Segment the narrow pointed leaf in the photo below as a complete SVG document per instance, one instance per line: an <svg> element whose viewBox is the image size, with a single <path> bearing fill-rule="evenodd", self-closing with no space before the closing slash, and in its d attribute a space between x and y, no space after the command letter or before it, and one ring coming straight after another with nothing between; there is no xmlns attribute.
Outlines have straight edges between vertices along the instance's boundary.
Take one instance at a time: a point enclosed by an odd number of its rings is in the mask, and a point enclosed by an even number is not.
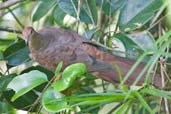
<svg viewBox="0 0 171 114"><path fill-rule="evenodd" d="M60 72L62 68L63 62L60 62L57 67L55 71L55 75L58 75Z"/></svg>
<svg viewBox="0 0 171 114"><path fill-rule="evenodd" d="M137 98L144 107L145 108L151 113L149 114L154 114L153 110L151 108L147 103L140 93L139 93L135 91L134 94L135 94Z"/></svg>
<svg viewBox="0 0 171 114"><path fill-rule="evenodd" d="M170 91L166 91L157 89L144 89L140 92L147 94L160 97L167 98L167 99L171 99L171 92Z"/></svg>

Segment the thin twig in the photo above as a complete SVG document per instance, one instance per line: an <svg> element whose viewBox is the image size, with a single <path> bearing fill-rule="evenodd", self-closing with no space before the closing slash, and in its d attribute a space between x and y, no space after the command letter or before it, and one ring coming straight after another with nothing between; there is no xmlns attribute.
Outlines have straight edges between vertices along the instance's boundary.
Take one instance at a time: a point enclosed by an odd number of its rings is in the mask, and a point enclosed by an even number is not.
<svg viewBox="0 0 171 114"><path fill-rule="evenodd" d="M164 60L163 57L160 57L160 68L162 79L162 87L166 86L165 85L164 79L165 75L164 71L165 67L165 63L164 65L163 60ZM166 114L169 114L168 102L166 98L164 98L164 102Z"/></svg>
<svg viewBox="0 0 171 114"><path fill-rule="evenodd" d="M18 30L16 30L8 28L4 28L0 27L0 31L13 32L13 33L22 34L22 31Z"/></svg>
<svg viewBox="0 0 171 114"><path fill-rule="evenodd" d="M9 0L1 3L0 4L0 10L7 8L16 4L25 0Z"/></svg>
<svg viewBox="0 0 171 114"><path fill-rule="evenodd" d="M96 28L96 24L94 19L93 16L92 12L90 8L87 0L85 0L87 8L88 8L88 11L90 15L89 16L91 20L94 27L95 28Z"/></svg>
<svg viewBox="0 0 171 114"><path fill-rule="evenodd" d="M166 17L166 15L164 16L159 19L157 19L159 20L155 22L155 23L145 30L143 31L149 31L150 30L159 23Z"/></svg>
<svg viewBox="0 0 171 114"><path fill-rule="evenodd" d="M137 54L133 54L132 52L132 54L127 52L114 49L106 46L100 43L96 42L95 41L96 44L106 49L111 51L125 54L131 56L140 56Z"/></svg>
<svg viewBox="0 0 171 114"><path fill-rule="evenodd" d="M41 94L33 104L32 104L30 109L29 109L27 114L29 114L29 113L32 109L32 108L38 104L41 99L43 95L47 89L52 83L54 80L55 79L57 79L55 78L59 76L58 74L56 77L56 75L53 77L52 78L44 88ZM40 110L39 108L38 111ZM41 108L41 107L40 106L40 108Z"/></svg>
<svg viewBox="0 0 171 114"><path fill-rule="evenodd" d="M160 107L158 112L157 113L157 114L161 114L162 110L162 106L163 100L164 99L160 98L159 104L159 108Z"/></svg>
<svg viewBox="0 0 171 114"><path fill-rule="evenodd" d="M80 20L79 16L80 18L80 13L82 4L82 0L79 0L78 3L78 10L77 8L78 12L76 12L77 16L77 24L76 22L77 26L76 24L77 30L77 34L79 31Z"/></svg>
<svg viewBox="0 0 171 114"><path fill-rule="evenodd" d="M24 26L17 17L9 7L8 9L9 11L15 19L22 29L24 28Z"/></svg>
<svg viewBox="0 0 171 114"><path fill-rule="evenodd" d="M102 82L103 92L106 93L107 89L106 91L105 82L103 79Z"/></svg>

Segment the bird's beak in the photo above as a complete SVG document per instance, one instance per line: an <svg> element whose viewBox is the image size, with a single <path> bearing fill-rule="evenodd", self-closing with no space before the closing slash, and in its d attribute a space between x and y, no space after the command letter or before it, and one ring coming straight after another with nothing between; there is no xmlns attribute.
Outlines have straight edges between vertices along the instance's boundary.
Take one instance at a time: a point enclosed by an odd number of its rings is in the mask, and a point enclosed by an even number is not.
<svg viewBox="0 0 171 114"><path fill-rule="evenodd" d="M29 45L28 42L29 42L28 38L25 38L25 42L27 46Z"/></svg>

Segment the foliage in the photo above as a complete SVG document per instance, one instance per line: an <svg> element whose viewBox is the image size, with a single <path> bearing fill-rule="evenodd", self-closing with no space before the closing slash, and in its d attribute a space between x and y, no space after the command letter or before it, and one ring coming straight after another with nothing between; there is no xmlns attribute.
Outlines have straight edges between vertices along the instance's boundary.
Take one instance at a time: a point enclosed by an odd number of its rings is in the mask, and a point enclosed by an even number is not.
<svg viewBox="0 0 171 114"><path fill-rule="evenodd" d="M1 4L0 7L0 75L0 113L15 113L14 109L25 110L29 112L41 113L64 113L68 114L73 113L79 113L77 114L87 113L98 114L96 113L109 114L118 114L122 113L127 114L133 113L138 114L171 113L170 101L171 97L170 88L170 63L171 57L170 53L171 37L170 27L171 23L169 15L171 3L169 0L90 0L45 0L31 1L23 1L16 4L5 9L1 9ZM54 73L43 67L34 64L29 55L30 54L29 49L20 35L23 28L23 26L28 26L30 22L37 29L49 26L58 26L65 29L70 29L74 31L88 39L94 40L104 47L109 53L120 56L137 60L123 80L121 76L121 83L116 86L110 83L99 80L87 72L86 64L82 63L76 63L62 69L62 62L59 63ZM131 87L127 87L124 83L134 71L134 70L141 61L146 61L147 65L142 70L137 77ZM150 76L154 76L150 73L161 75L163 80L161 80L163 87L159 88L155 87L150 83L154 82L148 80ZM143 86L139 87L135 86L145 71L147 71L147 77ZM7 1L1 1L0 4Z"/></svg>

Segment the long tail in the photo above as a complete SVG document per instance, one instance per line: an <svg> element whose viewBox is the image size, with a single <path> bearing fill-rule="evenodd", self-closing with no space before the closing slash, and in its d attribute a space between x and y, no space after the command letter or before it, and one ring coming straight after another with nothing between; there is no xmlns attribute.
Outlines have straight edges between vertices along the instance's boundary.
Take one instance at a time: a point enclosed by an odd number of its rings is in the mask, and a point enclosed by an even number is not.
<svg viewBox="0 0 171 114"><path fill-rule="evenodd" d="M136 61L126 58L125 58L114 56L114 61L110 61L110 65L111 64L113 65L113 69L108 71L103 72L99 72L99 74L97 76L110 82L115 83L119 83L121 82L120 77L121 76L123 80L133 65ZM135 81L142 71L146 64L146 63L143 62L139 64L134 70L129 77L125 82L126 85L132 85ZM154 76L154 77L150 75L151 82L153 82L153 85L159 88L163 87L162 86L161 81L161 77L160 77L157 75ZM146 71L141 77L138 82L137 85L141 85L143 84L145 80L147 75ZM107 61L109 60L105 60L103 61Z"/></svg>
<svg viewBox="0 0 171 114"><path fill-rule="evenodd" d="M96 58L98 60L105 62L106 64L110 64L112 67L112 69L109 69L96 72L95 73L96 76L110 82L115 83L120 83L119 71L121 74L122 78L124 78L127 74L128 72L135 63L137 61L130 59L121 57L112 55L106 52L100 50L94 46L93 45L85 44L80 47L83 49L92 56ZM134 83L134 82L142 71L146 63L142 62L135 68L135 69L130 76L126 81L125 84L130 85ZM151 76L150 78L154 83L154 85L160 88L161 88L161 77L157 76L154 76L154 81ZM144 73L141 78L138 82L137 85L142 85L144 82L146 78L146 73ZM101 68L100 65L99 67ZM97 67L96 69L98 69ZM105 64L104 65L105 67Z"/></svg>

